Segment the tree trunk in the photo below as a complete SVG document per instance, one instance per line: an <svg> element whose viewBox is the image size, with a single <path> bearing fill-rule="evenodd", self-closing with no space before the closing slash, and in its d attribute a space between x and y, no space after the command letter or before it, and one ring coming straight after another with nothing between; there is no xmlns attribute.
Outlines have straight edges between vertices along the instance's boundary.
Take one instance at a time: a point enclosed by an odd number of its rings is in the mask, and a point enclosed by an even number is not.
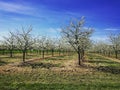
<svg viewBox="0 0 120 90"><path fill-rule="evenodd" d="M78 45L78 65L81 65L81 56L80 47Z"/></svg>
<svg viewBox="0 0 120 90"><path fill-rule="evenodd" d="M10 56L12 59L13 55L13 50L10 50Z"/></svg>
<svg viewBox="0 0 120 90"><path fill-rule="evenodd" d="M115 54L117 60L118 57L118 51L116 49Z"/></svg>
<svg viewBox="0 0 120 90"><path fill-rule="evenodd" d="M108 53L108 57L110 57L110 50Z"/></svg>
<svg viewBox="0 0 120 90"><path fill-rule="evenodd" d="M25 62L25 55L26 51L24 49L23 51L23 62Z"/></svg>
<svg viewBox="0 0 120 90"><path fill-rule="evenodd" d="M47 56L49 51L47 48Z"/></svg>
<svg viewBox="0 0 120 90"><path fill-rule="evenodd" d="M54 49L50 50L52 51L52 56L54 56Z"/></svg>
<svg viewBox="0 0 120 90"><path fill-rule="evenodd" d="M44 49L42 52L42 57L44 60Z"/></svg>
<svg viewBox="0 0 120 90"><path fill-rule="evenodd" d="M81 65L81 55L79 51L78 54L78 65Z"/></svg>
<svg viewBox="0 0 120 90"><path fill-rule="evenodd" d="M59 55L60 57L61 50L59 50Z"/></svg>

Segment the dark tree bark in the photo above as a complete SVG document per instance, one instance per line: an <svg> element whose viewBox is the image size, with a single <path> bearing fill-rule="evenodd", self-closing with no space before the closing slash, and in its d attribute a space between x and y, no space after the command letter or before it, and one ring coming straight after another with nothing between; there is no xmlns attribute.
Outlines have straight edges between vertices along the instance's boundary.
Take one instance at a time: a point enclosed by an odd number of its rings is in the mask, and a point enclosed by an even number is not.
<svg viewBox="0 0 120 90"><path fill-rule="evenodd" d="M116 49L115 54L116 60L118 57L118 51Z"/></svg>
<svg viewBox="0 0 120 90"><path fill-rule="evenodd" d="M23 62L25 62L26 52L27 51L23 50Z"/></svg>
<svg viewBox="0 0 120 90"><path fill-rule="evenodd" d="M82 64L81 59L81 53L79 45L78 48L78 65L81 65Z"/></svg>
<svg viewBox="0 0 120 90"><path fill-rule="evenodd" d="M81 65L81 55L79 51L78 54L78 65Z"/></svg>
<svg viewBox="0 0 120 90"><path fill-rule="evenodd" d="M54 49L50 50L52 51L52 56L54 56Z"/></svg>
<svg viewBox="0 0 120 90"><path fill-rule="evenodd" d="M12 59L13 55L13 50L10 50L10 56Z"/></svg>
<svg viewBox="0 0 120 90"><path fill-rule="evenodd" d="M42 57L44 60L44 50L42 50Z"/></svg>
<svg viewBox="0 0 120 90"><path fill-rule="evenodd" d="M61 53L61 52L60 48L59 51L59 57Z"/></svg>

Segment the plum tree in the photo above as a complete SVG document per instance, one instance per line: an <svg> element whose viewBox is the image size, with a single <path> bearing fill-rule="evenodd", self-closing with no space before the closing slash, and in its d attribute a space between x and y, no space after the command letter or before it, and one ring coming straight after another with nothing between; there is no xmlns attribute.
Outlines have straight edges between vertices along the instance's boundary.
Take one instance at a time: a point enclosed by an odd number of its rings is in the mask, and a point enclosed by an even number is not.
<svg viewBox="0 0 120 90"><path fill-rule="evenodd" d="M30 25L26 30L23 26L22 29L22 30L17 31L17 33L13 35L17 38L16 39L18 49L21 49L23 54L23 62L25 62L26 53L29 48L31 48L34 43L34 41L30 33L32 31L32 27ZM20 33L20 31L21 31L21 32Z"/></svg>
<svg viewBox="0 0 120 90"><path fill-rule="evenodd" d="M84 53L85 52L83 52L88 45L89 45L89 41L90 39L89 38L93 31L93 29L91 28L85 28L84 25L85 20L84 17L80 17L82 18L80 20L75 22L71 21L70 25L69 25L64 28L62 28L62 32L61 30L63 36L64 36L73 48L74 48L78 55L78 64L81 65L82 64L82 60Z"/></svg>

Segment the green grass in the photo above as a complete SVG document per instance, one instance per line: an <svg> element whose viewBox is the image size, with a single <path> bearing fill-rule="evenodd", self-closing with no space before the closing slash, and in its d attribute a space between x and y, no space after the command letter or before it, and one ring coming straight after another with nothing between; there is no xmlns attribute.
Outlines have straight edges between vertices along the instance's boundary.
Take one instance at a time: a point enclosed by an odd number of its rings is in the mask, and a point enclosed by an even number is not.
<svg viewBox="0 0 120 90"><path fill-rule="evenodd" d="M33 62L29 65L19 66L20 67L15 66L15 69L11 70L9 70L3 73L1 71L0 76L0 90L120 90L120 71L119 73L120 67L120 63L115 62L111 60L104 58L104 57L92 54L88 54L87 56L88 62L84 64L88 65L88 67L73 67L71 66L75 64L70 62L74 61L77 62L77 57L76 55L72 56L64 56L54 57L39 61L35 62ZM66 67L66 64L71 64L67 66L69 67ZM32 65L36 67L32 69Z"/></svg>
<svg viewBox="0 0 120 90"><path fill-rule="evenodd" d="M4 87L0 89L4 90L2 89L11 90L17 90L15 89L20 90L113 90L111 89L115 90L119 90L119 84L118 84L114 86L110 85L111 84L106 85L102 84L98 86L95 84L91 84L87 85L83 84L43 84L39 83L29 84L21 83L19 84L15 84L11 86L13 87L9 87L9 86L5 88Z"/></svg>

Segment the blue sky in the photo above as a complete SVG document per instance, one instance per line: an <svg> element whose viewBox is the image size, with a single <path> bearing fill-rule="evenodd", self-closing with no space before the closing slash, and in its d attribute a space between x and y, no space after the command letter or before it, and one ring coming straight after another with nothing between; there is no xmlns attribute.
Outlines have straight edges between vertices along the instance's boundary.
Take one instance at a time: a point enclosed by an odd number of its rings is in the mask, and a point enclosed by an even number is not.
<svg viewBox="0 0 120 90"><path fill-rule="evenodd" d="M8 31L14 31L21 28L21 26L26 26L24 27L31 25L33 26L33 31L31 32L35 35L39 35L37 34L50 36L54 37L58 37L59 36L59 32L61 27L68 24L70 20L74 18L78 18L78 20L81 16L85 16L86 21L85 26L87 27L91 27L95 29L95 31L92 37L92 39L97 40L106 40L107 38L107 34L110 32L117 33L119 32L120 34L120 0L0 0L0 37L3 36L7 35Z"/></svg>

